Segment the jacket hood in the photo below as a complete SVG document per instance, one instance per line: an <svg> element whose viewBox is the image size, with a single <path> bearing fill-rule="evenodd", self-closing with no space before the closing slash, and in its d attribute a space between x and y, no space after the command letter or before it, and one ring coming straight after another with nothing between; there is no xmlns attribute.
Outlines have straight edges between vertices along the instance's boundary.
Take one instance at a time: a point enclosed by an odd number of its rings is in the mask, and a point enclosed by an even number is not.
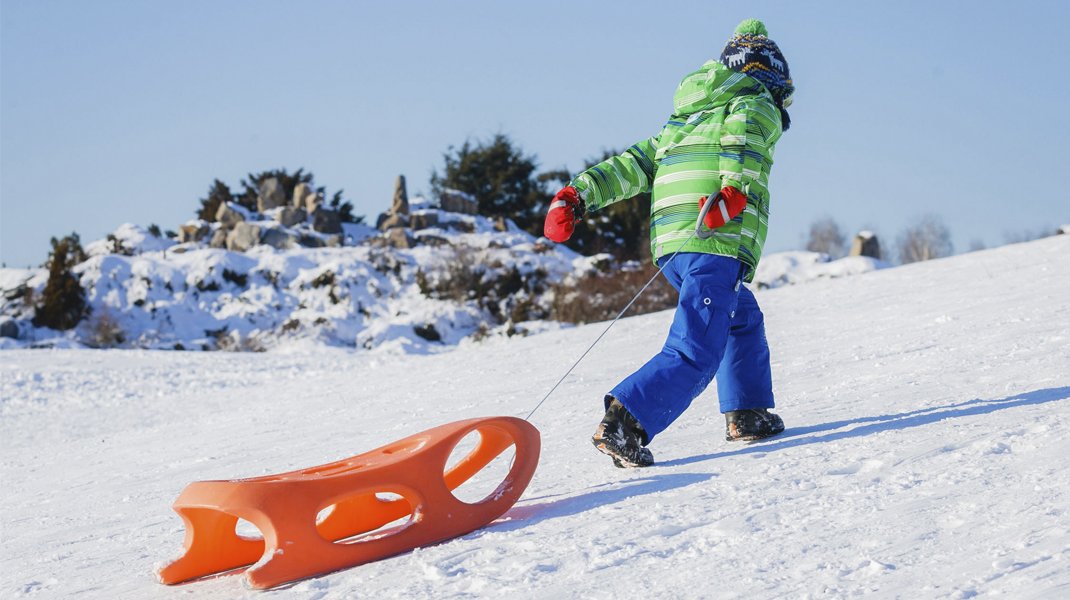
<svg viewBox="0 0 1070 600"><path fill-rule="evenodd" d="M683 78L674 95L674 115L686 115L727 105L733 98L744 95L765 96L771 102L775 101L763 84L747 75L732 70L715 60L709 60L696 71L689 74Z"/></svg>

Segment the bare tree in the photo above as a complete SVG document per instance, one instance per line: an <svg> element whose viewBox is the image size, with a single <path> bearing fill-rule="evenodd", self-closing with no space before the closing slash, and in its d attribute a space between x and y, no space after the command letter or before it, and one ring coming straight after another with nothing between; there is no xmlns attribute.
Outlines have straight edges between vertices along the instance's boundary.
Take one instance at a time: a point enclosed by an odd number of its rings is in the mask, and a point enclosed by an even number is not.
<svg viewBox="0 0 1070 600"><path fill-rule="evenodd" d="M1005 243L1010 244L1022 243L1037 240L1047 237L1051 234L1043 230L1023 230L1025 231L1016 232L1008 231L1004 233L1004 237Z"/></svg>
<svg viewBox="0 0 1070 600"><path fill-rule="evenodd" d="M846 238L835 221L828 216L811 223L806 249L807 251L824 253L833 259L841 258L845 254Z"/></svg>
<svg viewBox="0 0 1070 600"><path fill-rule="evenodd" d="M900 235L898 239L899 258L901 263L905 264L945 257L951 255L953 251L950 232L938 216L930 214L922 217L914 224L906 228Z"/></svg>

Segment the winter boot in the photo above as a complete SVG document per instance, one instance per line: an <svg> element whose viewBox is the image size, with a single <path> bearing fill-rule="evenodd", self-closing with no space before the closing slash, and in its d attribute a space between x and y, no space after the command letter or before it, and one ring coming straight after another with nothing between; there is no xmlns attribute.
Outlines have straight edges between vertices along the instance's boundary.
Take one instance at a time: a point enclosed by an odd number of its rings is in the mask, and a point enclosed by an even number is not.
<svg viewBox="0 0 1070 600"><path fill-rule="evenodd" d="M726 421L726 441L755 441L776 435L784 431L784 423L780 417L764 408L732 411L725 413Z"/></svg>
<svg viewBox="0 0 1070 600"><path fill-rule="evenodd" d="M607 396L609 403L604 417L591 440L598 450L610 456L617 467L642 467L654 465L652 452L644 446L649 442L646 433L639 423L617 399Z"/></svg>

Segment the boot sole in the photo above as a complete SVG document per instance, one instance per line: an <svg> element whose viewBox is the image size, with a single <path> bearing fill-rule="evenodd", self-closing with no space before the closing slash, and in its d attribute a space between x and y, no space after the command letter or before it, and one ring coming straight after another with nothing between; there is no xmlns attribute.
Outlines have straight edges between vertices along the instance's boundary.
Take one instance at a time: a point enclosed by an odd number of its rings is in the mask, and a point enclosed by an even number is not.
<svg viewBox="0 0 1070 600"><path fill-rule="evenodd" d="M729 442L743 442L750 443L769 439L777 436L783 433L783 430L778 432L764 435L758 434L754 434L746 436L737 437L725 436L725 440Z"/></svg>
<svg viewBox="0 0 1070 600"><path fill-rule="evenodd" d="M601 452L612 458L615 466L619 468L642 468L652 465L647 465L639 464L624 458L614 452L603 441L596 439L592 439L593 445Z"/></svg>

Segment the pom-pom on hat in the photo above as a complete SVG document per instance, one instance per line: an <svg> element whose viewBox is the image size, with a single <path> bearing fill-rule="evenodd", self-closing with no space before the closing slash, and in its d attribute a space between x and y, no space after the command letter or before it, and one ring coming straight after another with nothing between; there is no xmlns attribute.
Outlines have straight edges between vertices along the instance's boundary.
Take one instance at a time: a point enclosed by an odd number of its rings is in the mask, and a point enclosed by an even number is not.
<svg viewBox="0 0 1070 600"><path fill-rule="evenodd" d="M739 24L735 30L735 35L742 35L763 36L768 37L768 31L763 22L757 19L749 18L751 19L746 19Z"/></svg>
<svg viewBox="0 0 1070 600"><path fill-rule="evenodd" d="M786 60L775 42L768 38L768 31L764 23L757 19L746 19L737 26L733 36L727 43L720 57L720 62L729 68L747 75L761 82L768 90L773 97L781 111L784 131L788 129L790 120L784 109L791 104L794 87Z"/></svg>

